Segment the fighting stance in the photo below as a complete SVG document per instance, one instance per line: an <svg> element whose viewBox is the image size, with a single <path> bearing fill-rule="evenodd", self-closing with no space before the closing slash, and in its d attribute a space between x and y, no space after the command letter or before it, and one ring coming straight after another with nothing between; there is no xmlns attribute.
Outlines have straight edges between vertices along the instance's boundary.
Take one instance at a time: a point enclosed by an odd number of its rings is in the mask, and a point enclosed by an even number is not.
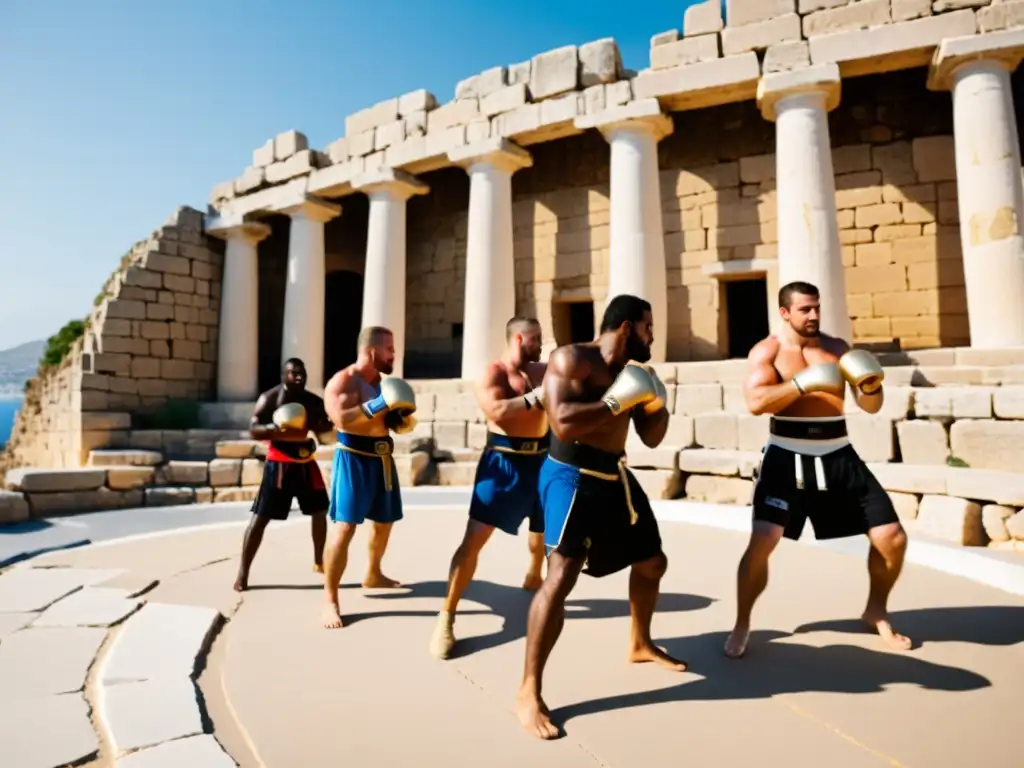
<svg viewBox="0 0 1024 768"><path fill-rule="evenodd" d="M648 362L653 339L651 304L635 296L619 295L607 305L597 341L560 347L551 355L544 384L546 409L553 434L549 451L540 471L539 491L545 515L545 544L549 554L547 577L532 601L529 614L524 678L517 698L517 714L527 732L546 740L559 735L541 695L543 669L564 624L564 603L581 573L601 578L630 566L629 595L632 626L628 657L631 662L657 662L675 671L685 670L686 664L667 655L653 644L650 628L661 579L667 568L658 526L646 494L623 462L630 421L644 444L654 448L663 440L669 422L664 386L650 367L630 363Z"/></svg>
<svg viewBox="0 0 1024 768"><path fill-rule="evenodd" d="M397 378L382 379L382 374L391 374L395 357L392 332L385 327L369 327L362 330L358 339L358 357L355 363L335 374L324 389L326 410L337 431L338 447L334 454L329 515L332 525L324 556L326 601L322 617L325 628L342 627L338 598L340 581L347 563L349 545L358 525L369 519L374 523L369 543L369 564L363 587L396 587L398 582L382 574L381 564L393 524L403 517L398 475L392 458L394 443L388 432L405 433L415 428L415 395L407 382Z"/></svg>
<svg viewBox="0 0 1024 768"><path fill-rule="evenodd" d="M794 281L779 290L780 313L784 323L780 332L759 342L749 353L749 371L745 386L746 401L752 414L771 414L770 435L764 448L753 495L753 531L738 568L737 620L724 648L727 657L740 658L748 646L752 606L767 584L769 557L781 538L799 539L807 517L811 520L816 539L834 539L866 533L870 541L868 564L870 589L862 621L879 633L890 648L909 650L912 641L894 631L887 617L887 599L902 569L907 539L888 495L849 442L844 414L844 400L847 383L852 387L857 405L867 413L878 413L883 403L883 370L873 355L863 350L852 350L846 341L820 333L819 291L814 285Z"/></svg>
<svg viewBox="0 0 1024 768"><path fill-rule="evenodd" d="M293 358L285 362L282 374L282 383L261 394L256 403L250 427L250 435L254 440L269 441L261 484L251 510L253 514L244 535L241 558L234 589L243 592L248 586L249 572L269 520L284 520L288 518L293 499L297 499L302 513L311 517L315 572L322 572L322 557L326 533L326 518L329 502L323 477L315 460L316 443L309 435L310 430L318 434L332 431L323 400L317 395L306 390L307 373L303 361Z"/></svg>
<svg viewBox="0 0 1024 768"><path fill-rule="evenodd" d="M548 448L548 425L539 384L543 381L546 366L540 362L542 334L539 322L531 318L512 318L506 325L506 352L500 360L489 365L477 389L477 402L487 418L488 431L486 447L478 463L467 525L464 537L451 562L447 594L430 645L431 653L442 659L448 657L455 643L453 625L458 602L474 575L480 552L496 528L515 536L524 518L529 518L529 546L531 562L522 587L534 591L541 585L544 556L544 521L537 490L538 474Z"/></svg>

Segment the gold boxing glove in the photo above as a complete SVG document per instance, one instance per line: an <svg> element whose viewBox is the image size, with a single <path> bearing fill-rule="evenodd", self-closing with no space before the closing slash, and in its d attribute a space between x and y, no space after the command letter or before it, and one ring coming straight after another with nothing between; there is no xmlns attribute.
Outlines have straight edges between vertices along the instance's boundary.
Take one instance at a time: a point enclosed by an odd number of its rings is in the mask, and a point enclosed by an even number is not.
<svg viewBox="0 0 1024 768"><path fill-rule="evenodd" d="M845 381L837 364L830 363L809 366L793 376L792 380L801 394L816 392L826 392L842 398L845 392Z"/></svg>
<svg viewBox="0 0 1024 768"><path fill-rule="evenodd" d="M307 418L306 410L302 404L298 403L288 403L277 408L274 412L272 418L274 424L281 429L287 429L302 430L306 428Z"/></svg>
<svg viewBox="0 0 1024 768"><path fill-rule="evenodd" d="M657 386L651 374L646 370L638 365L626 365L603 396L603 401L615 416L636 406L654 402L658 398Z"/></svg>
<svg viewBox="0 0 1024 768"><path fill-rule="evenodd" d="M401 435L412 432L417 426L418 422L414 415L402 415L396 411L391 411L385 418L385 422L394 433ZM393 418L393 423L389 423Z"/></svg>
<svg viewBox="0 0 1024 768"><path fill-rule="evenodd" d="M655 390L655 398L644 404L643 409L647 414L653 414L666 407L667 401L667 391L665 386L658 376L654 368L646 364L634 363L629 364L639 366L649 374L654 384Z"/></svg>
<svg viewBox="0 0 1024 768"><path fill-rule="evenodd" d="M843 375L850 384L866 395L876 394L881 390L884 377L884 370L876 358L869 351L856 349L848 352L841 357L838 364Z"/></svg>
<svg viewBox="0 0 1024 768"><path fill-rule="evenodd" d="M380 387L380 394L373 399L362 404L362 409L368 420L385 411L399 411L404 415L410 415L416 411L416 404L415 393L410 385L400 378L387 378L382 380Z"/></svg>

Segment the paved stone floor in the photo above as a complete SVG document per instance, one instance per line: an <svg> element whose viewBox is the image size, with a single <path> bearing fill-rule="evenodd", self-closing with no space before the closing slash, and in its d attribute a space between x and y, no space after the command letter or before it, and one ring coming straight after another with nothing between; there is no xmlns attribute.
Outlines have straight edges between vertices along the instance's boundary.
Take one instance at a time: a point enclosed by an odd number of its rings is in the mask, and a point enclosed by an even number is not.
<svg viewBox="0 0 1024 768"><path fill-rule="evenodd" d="M852 620L863 607L867 579L861 555L784 541L772 563L771 584L754 614L758 629L745 660L725 660L720 648L732 620L735 566L746 539L740 532L665 521L662 528L670 564L653 630L659 644L690 662L690 671L675 673L623 661L629 625L626 573L599 580L583 577L570 600L565 629L550 661L544 694L566 737L542 744L522 733L511 708L523 663L525 615L530 596L520 589L526 540L496 534L486 549L455 626L461 642L455 659L437 662L427 651L449 561L464 526L465 510L411 509L394 533L385 569L408 586L388 592L357 587L365 565L365 532L356 536L342 594L345 629L329 631L319 627L320 578L312 573L308 526L302 518L270 528L252 574L251 590L240 597L230 589L242 529L221 527L48 554L0 574L0 765L10 768L79 764L133 768L230 766L313 767L345 764L364 766L737 766L749 764L800 766L1016 766L1022 760L1017 730L1024 687L1024 597L909 563L890 603L898 626L918 642L910 653L889 652Z"/></svg>

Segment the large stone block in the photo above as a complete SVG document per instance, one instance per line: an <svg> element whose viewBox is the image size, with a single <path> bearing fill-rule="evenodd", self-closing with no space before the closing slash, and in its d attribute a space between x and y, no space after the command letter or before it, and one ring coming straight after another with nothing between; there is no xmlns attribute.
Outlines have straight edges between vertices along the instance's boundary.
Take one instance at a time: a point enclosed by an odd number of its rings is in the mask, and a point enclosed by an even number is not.
<svg viewBox="0 0 1024 768"><path fill-rule="evenodd" d="M209 462L208 469L209 485L212 487L234 486L239 484L240 480L242 464L242 459L238 458L219 458Z"/></svg>
<svg viewBox="0 0 1024 768"><path fill-rule="evenodd" d="M538 101L560 95L566 92L576 90L578 86L579 66L579 52L576 46L564 46L532 57L531 64L530 93L534 100Z"/></svg>
<svg viewBox="0 0 1024 768"><path fill-rule="evenodd" d="M723 477L708 475L690 475L685 482L685 498L696 501L704 501L713 503L746 505L750 503L753 491L753 484L752 480L730 477Z"/></svg>
<svg viewBox="0 0 1024 768"><path fill-rule="evenodd" d="M979 31L984 33L1016 27L1024 26L1024 0L1003 0L999 2L995 2L988 6L977 11L977 20Z"/></svg>
<svg viewBox="0 0 1024 768"><path fill-rule="evenodd" d="M655 448L649 448L640 442L627 442L626 458L629 466L634 467L675 470L678 466L679 448L663 444Z"/></svg>
<svg viewBox="0 0 1024 768"><path fill-rule="evenodd" d="M694 417L696 444L702 447L735 450L738 445L737 415L729 413L703 414Z"/></svg>
<svg viewBox="0 0 1024 768"><path fill-rule="evenodd" d="M801 40L800 17L794 13L742 26L727 26L721 33L721 43L723 56L730 56L750 51L760 51L781 43L795 42Z"/></svg>
<svg viewBox="0 0 1024 768"><path fill-rule="evenodd" d="M724 28L723 12L720 0L702 0L691 5L684 11L683 26L683 34L687 37L718 33Z"/></svg>
<svg viewBox="0 0 1024 768"><path fill-rule="evenodd" d="M980 505L966 499L948 496L924 495L921 500L915 525L922 533L943 540L969 546L981 546L985 539Z"/></svg>
<svg viewBox="0 0 1024 768"><path fill-rule="evenodd" d="M681 476L678 472L664 469L639 469L641 470L630 470L634 477L649 499L674 499L679 497L683 491Z"/></svg>
<svg viewBox="0 0 1024 768"><path fill-rule="evenodd" d="M903 522L916 519L918 513L919 503L919 499L917 495L913 494L894 492L889 492L888 494L900 521Z"/></svg>
<svg viewBox="0 0 1024 768"><path fill-rule="evenodd" d="M145 506L174 506L194 503L195 497L194 489L189 487L155 487L145 488L144 501Z"/></svg>
<svg viewBox="0 0 1024 768"><path fill-rule="evenodd" d="M1024 422L1015 421L978 420L963 419L955 422L950 429L950 444L952 454L973 468L998 470L1010 472L1022 472L1024 468Z"/></svg>
<svg viewBox="0 0 1024 768"><path fill-rule="evenodd" d="M240 485L244 487L247 486L258 486L262 480L264 468L264 460L257 458L244 458L242 464Z"/></svg>
<svg viewBox="0 0 1024 768"><path fill-rule="evenodd" d="M27 493L44 493L86 491L96 490L105 485L107 471L103 469L40 469L18 468L6 472L4 483L7 490L20 491Z"/></svg>
<svg viewBox="0 0 1024 768"><path fill-rule="evenodd" d="M885 490L898 492L940 494L945 494L950 467L913 465L894 463L869 463L868 467Z"/></svg>
<svg viewBox="0 0 1024 768"><path fill-rule="evenodd" d="M902 463L914 465L945 465L949 455L949 443L945 426L940 421L918 419L897 422L897 432Z"/></svg>
<svg viewBox="0 0 1024 768"><path fill-rule="evenodd" d="M29 505L24 495L20 492L4 491L0 491L0 525L23 522L30 518L30 510Z"/></svg>
<svg viewBox="0 0 1024 768"><path fill-rule="evenodd" d="M797 8L797 0L725 0L726 23L729 27L753 24L796 12Z"/></svg>
<svg viewBox="0 0 1024 768"><path fill-rule="evenodd" d="M890 8L890 0L861 0L839 7L816 11L803 17L803 35L808 38L828 34L870 28L887 24L891 21Z"/></svg>
<svg viewBox="0 0 1024 768"><path fill-rule="evenodd" d="M92 511L98 511L137 506L141 499L135 491L116 491L104 487L94 490L39 493L26 493L33 517L42 517L53 515L75 514Z"/></svg>
<svg viewBox="0 0 1024 768"><path fill-rule="evenodd" d="M717 59L719 55L719 45L717 33L702 36L686 38L676 41L652 47L650 53L651 68L655 70L663 69Z"/></svg>
<svg viewBox="0 0 1024 768"><path fill-rule="evenodd" d="M676 387L676 397L674 413L678 415L697 416L695 415L722 411L723 399L722 384L681 384Z"/></svg>
<svg viewBox="0 0 1024 768"><path fill-rule="evenodd" d="M580 66L580 72L579 76L580 86L584 88L599 84L611 83L618 79L622 69L621 54L615 39L606 38L581 45L578 54Z"/></svg>
<svg viewBox="0 0 1024 768"><path fill-rule="evenodd" d="M862 459L868 462L885 462L893 459L893 421L885 417L863 414L849 414L847 418L848 433L852 444Z"/></svg>
<svg viewBox="0 0 1024 768"><path fill-rule="evenodd" d="M476 462L466 461L456 461L454 462L445 462L437 464L438 474L438 484L445 486L468 486L472 485L476 471Z"/></svg>
<svg viewBox="0 0 1024 768"><path fill-rule="evenodd" d="M779 42L768 47L764 55L762 66L764 74L788 71L810 66L810 53L808 43L804 41Z"/></svg>
<svg viewBox="0 0 1024 768"><path fill-rule="evenodd" d="M986 504L981 509L982 525L988 538L994 542L1005 542L1011 539L1010 533L1007 529L1007 521L1017 512L1014 508L1002 505Z"/></svg>
<svg viewBox="0 0 1024 768"><path fill-rule="evenodd" d="M1024 506L1024 473L953 467L947 467L945 474L946 493L952 496L956 496L1010 506Z"/></svg>
<svg viewBox="0 0 1024 768"><path fill-rule="evenodd" d="M994 390L992 394L993 414L1000 419L1024 419L1024 386L1003 386ZM1024 464L1024 456L1021 463Z"/></svg>
<svg viewBox="0 0 1024 768"><path fill-rule="evenodd" d="M131 490L152 484L156 470L150 466L116 466L108 468L107 475L107 486L112 490Z"/></svg>
<svg viewBox="0 0 1024 768"><path fill-rule="evenodd" d="M943 387L916 388L914 395L914 409L917 417L932 418L943 420L960 419L989 419L992 414L992 397L993 389L988 387Z"/></svg>
<svg viewBox="0 0 1024 768"><path fill-rule="evenodd" d="M1019 510L1004 522L1007 532L1014 541L1024 541L1024 510Z"/></svg>

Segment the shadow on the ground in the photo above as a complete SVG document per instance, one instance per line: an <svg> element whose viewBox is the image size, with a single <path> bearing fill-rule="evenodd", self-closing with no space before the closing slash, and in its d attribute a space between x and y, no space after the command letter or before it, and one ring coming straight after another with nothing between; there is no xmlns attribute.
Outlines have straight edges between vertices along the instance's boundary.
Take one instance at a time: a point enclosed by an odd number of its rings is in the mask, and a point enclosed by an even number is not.
<svg viewBox="0 0 1024 768"><path fill-rule="evenodd" d="M582 716L656 704L673 702L766 699L785 694L812 692L855 694L879 693L892 684L909 684L932 690L956 692L974 690L990 686L991 680L968 670L932 663L907 654L872 650L846 645L815 647L789 642L774 642L790 635L775 631L754 631L746 656L740 660L730 660L723 655L722 648L728 633L721 632L656 641L671 654L688 662L690 671L702 677L696 680L689 676L680 684L654 690L611 696L577 703L552 710L552 721L559 725Z"/></svg>
<svg viewBox="0 0 1024 768"><path fill-rule="evenodd" d="M1024 607L1004 605L958 606L907 610L893 612L890 617L895 629L911 638L916 647L923 643L934 642L963 642L981 645L1002 646L1013 645L1024 641ZM827 631L856 634L862 634L870 631L863 623L855 619L827 620L801 625L794 630L794 634Z"/></svg>
<svg viewBox="0 0 1024 768"><path fill-rule="evenodd" d="M458 610L457 616L479 613L491 613L504 619L502 629L490 634L459 639L452 654L453 659L490 649L525 637L527 614L534 593L525 590L521 587L505 585L483 580L473 580L461 599L488 606L489 611ZM571 620L582 619L603 619L628 617L630 612L628 599L592 598L571 598L566 601L566 618ZM369 599L445 598L448 582L430 581L408 584L400 591L384 593L368 594ZM704 596L675 593L662 593L659 598L656 611L660 613L689 611L702 609L712 605L713 599ZM422 612L416 611L397 615L419 615L436 616L438 611ZM394 614L371 613L358 617L365 618Z"/></svg>

